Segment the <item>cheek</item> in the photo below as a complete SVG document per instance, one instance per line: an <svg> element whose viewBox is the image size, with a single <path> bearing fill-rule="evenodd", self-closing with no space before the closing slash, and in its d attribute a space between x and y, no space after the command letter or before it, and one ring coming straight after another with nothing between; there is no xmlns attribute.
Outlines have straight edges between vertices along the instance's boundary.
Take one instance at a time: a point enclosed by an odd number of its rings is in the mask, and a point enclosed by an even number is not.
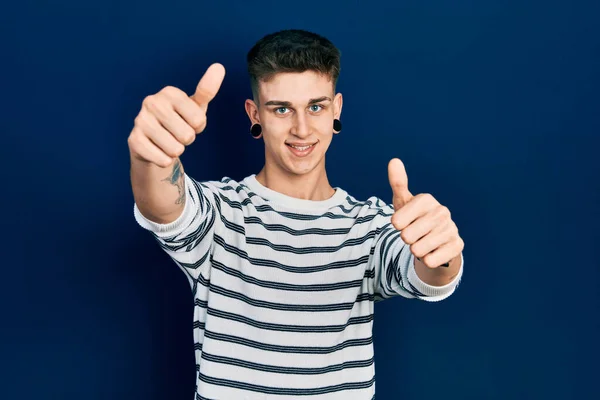
<svg viewBox="0 0 600 400"><path fill-rule="evenodd" d="M332 131L333 125L332 120L329 115L321 115L319 116L311 116L309 120L309 124L315 133L321 136L325 136Z"/></svg>
<svg viewBox="0 0 600 400"><path fill-rule="evenodd" d="M290 128L290 123L288 119L284 118L280 118L269 115L262 120L263 124L263 130L266 130L270 136L276 138L285 136L286 132L288 132Z"/></svg>
<svg viewBox="0 0 600 400"><path fill-rule="evenodd" d="M265 143L266 147L275 151L279 151L283 145L287 137L287 129L279 124L275 123L270 123L266 130L263 126L263 139Z"/></svg>

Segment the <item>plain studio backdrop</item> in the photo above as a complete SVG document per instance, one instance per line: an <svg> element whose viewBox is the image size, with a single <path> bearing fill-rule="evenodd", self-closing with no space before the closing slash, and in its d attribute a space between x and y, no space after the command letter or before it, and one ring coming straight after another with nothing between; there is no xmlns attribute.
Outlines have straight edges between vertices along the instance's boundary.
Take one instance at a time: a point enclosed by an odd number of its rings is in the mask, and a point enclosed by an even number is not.
<svg viewBox="0 0 600 400"><path fill-rule="evenodd" d="M0 399L192 399L195 381L192 323L193 298L186 277L133 218L127 138L144 97L170 84L191 94L208 65L217 61L228 69L221 91L208 109L208 128L181 157L188 173L198 180L240 179L261 169L264 158L263 142L252 140L243 104L251 95L245 60L248 49L265 34L290 27L310 30L328 37L342 52L342 69L338 89L344 96L342 133L334 138L326 158L330 182L362 200L374 194L391 203L386 164L395 156L405 161L412 194L429 192L450 209L465 242L465 276L455 295L437 305L397 297L376 305L374 332L378 399L600 399L597 382L599 347L599 211L600 9L598 1L227 1L82 1L77 0L5 2L0 13L1 65L2 239L0 293Z"/></svg>

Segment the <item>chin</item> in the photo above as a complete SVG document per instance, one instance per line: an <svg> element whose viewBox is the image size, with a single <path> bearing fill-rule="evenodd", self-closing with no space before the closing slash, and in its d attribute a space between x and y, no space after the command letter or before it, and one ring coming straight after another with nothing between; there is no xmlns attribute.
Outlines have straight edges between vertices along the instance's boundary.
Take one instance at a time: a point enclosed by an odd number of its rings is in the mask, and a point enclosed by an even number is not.
<svg viewBox="0 0 600 400"><path fill-rule="evenodd" d="M285 164L287 168L286 169L290 172L296 175L304 175L309 173L315 170L320 163L317 161L308 160L299 162L295 162L289 160Z"/></svg>

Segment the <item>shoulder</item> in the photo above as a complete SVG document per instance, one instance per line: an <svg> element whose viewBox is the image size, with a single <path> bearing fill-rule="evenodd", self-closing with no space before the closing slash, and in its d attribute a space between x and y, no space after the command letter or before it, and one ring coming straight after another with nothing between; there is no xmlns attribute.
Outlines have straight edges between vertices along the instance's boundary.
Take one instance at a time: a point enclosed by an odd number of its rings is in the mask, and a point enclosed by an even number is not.
<svg viewBox="0 0 600 400"><path fill-rule="evenodd" d="M371 229L376 229L390 223L390 219L394 212L393 205L387 203L379 197L375 196L371 196L363 200L360 200L349 194L347 194L345 204L345 211L349 212L354 215L355 218L364 222L370 222L369 225Z"/></svg>
<svg viewBox="0 0 600 400"><path fill-rule="evenodd" d="M386 216L390 216L394 213L393 205L387 203L379 197L375 196L370 196L364 200L360 200L350 194L346 192L346 204L355 207L362 209L364 213L377 214L381 214Z"/></svg>
<svg viewBox="0 0 600 400"><path fill-rule="evenodd" d="M238 181L230 177L225 176L220 179L210 180L200 180L190 176L186 175L189 183L193 185L197 190L205 193L210 192L222 200L238 200L241 198L247 198L249 191L243 181Z"/></svg>

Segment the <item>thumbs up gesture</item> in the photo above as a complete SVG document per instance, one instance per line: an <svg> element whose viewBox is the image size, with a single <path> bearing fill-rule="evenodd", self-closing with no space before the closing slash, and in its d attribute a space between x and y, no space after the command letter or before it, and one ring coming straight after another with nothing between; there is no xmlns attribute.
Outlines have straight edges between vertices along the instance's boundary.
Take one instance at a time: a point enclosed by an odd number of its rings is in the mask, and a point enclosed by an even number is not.
<svg viewBox="0 0 600 400"><path fill-rule="evenodd" d="M135 120L134 127L128 139L129 148L133 156L140 160L155 164L160 167L167 167L184 152L185 147L194 142L196 135L202 132L206 126L206 113L209 103L217 94L225 75L225 69L221 64L215 63L210 66L198 83L195 93L190 96L178 88L167 86L157 93L146 97L143 102L141 110Z"/></svg>
<svg viewBox="0 0 600 400"><path fill-rule="evenodd" d="M400 159L394 158L388 163L388 172L389 180L393 193L393 201L394 213L391 218L392 225L401 232L400 236L404 242L410 246L411 253L428 268L436 268L441 266L448 267L451 260L460 255L464 247L464 242L459 236L457 227L451 218L451 214L448 208L442 205L430 194L418 194L413 196L408 188L408 178L404 165Z"/></svg>

